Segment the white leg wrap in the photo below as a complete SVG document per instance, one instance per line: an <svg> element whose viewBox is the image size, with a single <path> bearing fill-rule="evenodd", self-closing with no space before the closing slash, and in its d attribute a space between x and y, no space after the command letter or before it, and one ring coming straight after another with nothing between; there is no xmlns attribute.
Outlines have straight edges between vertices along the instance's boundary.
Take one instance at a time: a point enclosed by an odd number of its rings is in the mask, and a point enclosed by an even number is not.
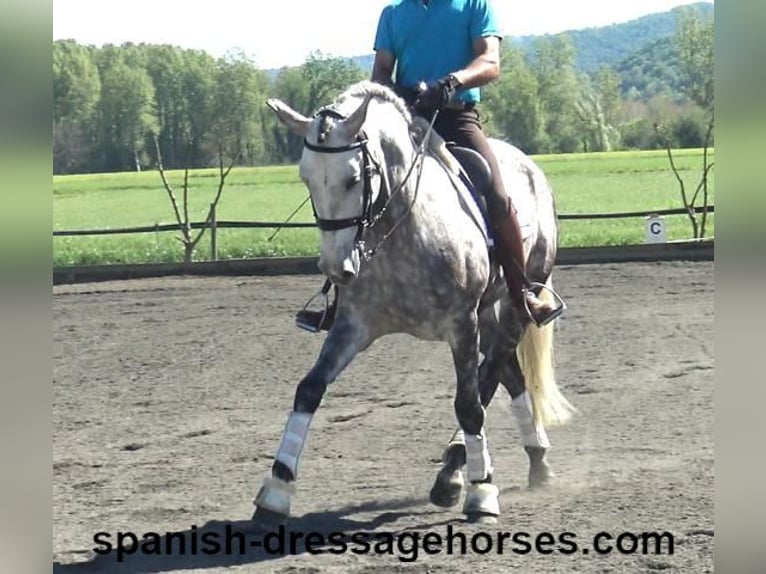
<svg viewBox="0 0 766 574"><path fill-rule="evenodd" d="M485 437L482 431L482 434L476 435L465 434L466 462L468 480L472 482L477 481L485 480L493 471Z"/></svg>
<svg viewBox="0 0 766 574"><path fill-rule="evenodd" d="M532 401L526 390L522 394L512 400L511 409L514 416L518 424L524 446L550 448L550 443L547 434L542 424L536 424L534 420Z"/></svg>
<svg viewBox="0 0 766 574"><path fill-rule="evenodd" d="M291 496L295 493L295 489L294 485L275 477L266 477L264 482L255 499L255 505L285 516L289 516Z"/></svg>
<svg viewBox="0 0 766 574"><path fill-rule="evenodd" d="M297 471L301 455L307 436L311 420L313 415L309 413L300 413L292 411L289 415L279 448L276 455L276 459L283 464L291 471L294 478L297 479Z"/></svg>

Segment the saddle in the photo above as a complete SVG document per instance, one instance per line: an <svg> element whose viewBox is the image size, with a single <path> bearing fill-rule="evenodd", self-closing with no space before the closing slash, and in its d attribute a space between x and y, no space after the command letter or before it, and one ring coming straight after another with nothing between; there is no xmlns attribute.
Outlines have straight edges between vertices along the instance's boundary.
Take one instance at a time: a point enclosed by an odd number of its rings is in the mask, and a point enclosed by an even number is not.
<svg viewBox="0 0 766 574"><path fill-rule="evenodd" d="M462 168L459 176L471 193L484 218L485 223L489 224L487 205L487 198L491 188L492 180L492 176L490 167L486 159L475 150L447 143L447 148L458 161Z"/></svg>
<svg viewBox="0 0 766 574"><path fill-rule="evenodd" d="M472 215L475 222L480 227L491 253L494 243L491 222L487 205L489 194L491 193L492 175L490 167L486 159L476 151L472 149L458 146L453 143L447 143L447 149L461 167L457 176L463 184L464 188L458 190Z"/></svg>

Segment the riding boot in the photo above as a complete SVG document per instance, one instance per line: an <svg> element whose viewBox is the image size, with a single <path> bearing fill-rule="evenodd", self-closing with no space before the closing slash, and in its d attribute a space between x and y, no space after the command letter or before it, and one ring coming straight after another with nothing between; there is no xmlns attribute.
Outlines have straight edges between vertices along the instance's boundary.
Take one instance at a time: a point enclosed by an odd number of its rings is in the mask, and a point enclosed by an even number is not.
<svg viewBox="0 0 766 574"><path fill-rule="evenodd" d="M545 325L560 315L563 309L538 298L534 292L527 288L524 273L525 266L523 240L516 214L509 197L503 214L497 213L492 214L492 224L495 242L495 249L499 262L503 269L511 300L515 307L524 315L528 315L539 326Z"/></svg>

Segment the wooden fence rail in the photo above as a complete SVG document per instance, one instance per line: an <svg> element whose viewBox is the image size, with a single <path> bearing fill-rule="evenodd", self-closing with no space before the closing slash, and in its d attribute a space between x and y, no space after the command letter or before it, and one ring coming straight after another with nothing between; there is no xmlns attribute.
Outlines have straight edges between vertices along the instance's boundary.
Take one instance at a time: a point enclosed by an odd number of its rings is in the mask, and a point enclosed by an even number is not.
<svg viewBox="0 0 766 574"><path fill-rule="evenodd" d="M53 237L80 236L151 233L181 230L182 226L177 223L170 224L158 224L147 226L93 230L53 230ZM591 214L562 214L558 216L558 220L615 219L688 214L687 210L683 208L656 210L636 212L626 212ZM214 229L259 228L311 228L316 227L316 223L282 222L266 222L232 221L218 220L213 217ZM192 222L188 225L193 229L200 229L206 226L210 227L210 223L202 222ZM696 207L694 212L699 213L705 212L714 213L714 206Z"/></svg>

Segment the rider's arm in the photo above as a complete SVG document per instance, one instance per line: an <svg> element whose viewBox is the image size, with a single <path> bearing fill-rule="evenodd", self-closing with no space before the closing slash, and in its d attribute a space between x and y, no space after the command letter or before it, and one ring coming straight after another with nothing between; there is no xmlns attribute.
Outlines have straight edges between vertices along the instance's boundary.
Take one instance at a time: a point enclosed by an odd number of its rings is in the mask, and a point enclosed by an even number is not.
<svg viewBox="0 0 766 574"><path fill-rule="evenodd" d="M372 81L389 86L391 86L393 82L392 77L395 64L395 56L390 52L379 48L375 53L371 79Z"/></svg>
<svg viewBox="0 0 766 574"><path fill-rule="evenodd" d="M465 68L451 73L458 81L463 88L480 87L485 85L493 81L499 77L500 73L500 38L496 36L486 36L474 40L473 47L475 57Z"/></svg>

